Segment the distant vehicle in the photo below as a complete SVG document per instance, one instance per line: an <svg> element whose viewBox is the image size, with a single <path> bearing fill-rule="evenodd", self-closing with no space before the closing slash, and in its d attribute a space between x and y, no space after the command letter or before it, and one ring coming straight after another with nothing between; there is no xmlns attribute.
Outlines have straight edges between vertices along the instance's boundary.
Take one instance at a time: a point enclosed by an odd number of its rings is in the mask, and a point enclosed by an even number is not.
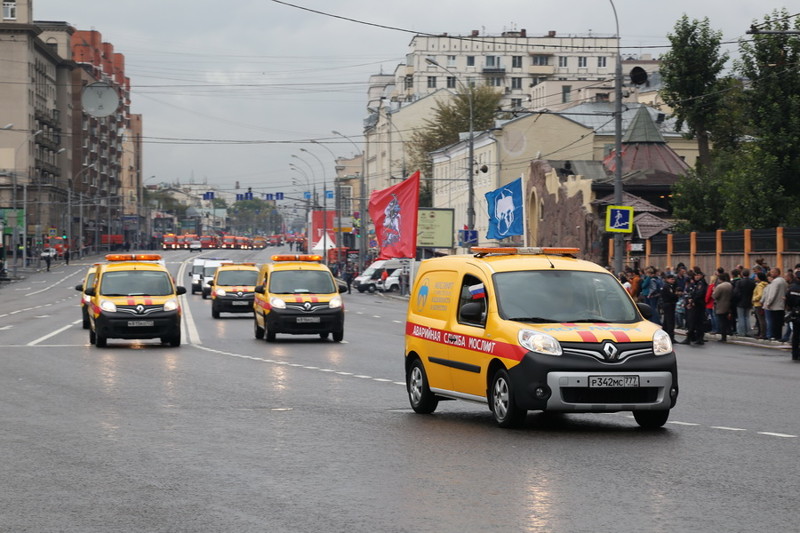
<svg viewBox="0 0 800 533"><path fill-rule="evenodd" d="M192 240L189 244L189 250L192 252L196 251L201 252L202 250L202 244L200 240Z"/></svg>
<svg viewBox="0 0 800 533"><path fill-rule="evenodd" d="M49 256L51 259L55 259L59 256L58 251L54 248L44 248L41 253L41 258L45 258Z"/></svg>

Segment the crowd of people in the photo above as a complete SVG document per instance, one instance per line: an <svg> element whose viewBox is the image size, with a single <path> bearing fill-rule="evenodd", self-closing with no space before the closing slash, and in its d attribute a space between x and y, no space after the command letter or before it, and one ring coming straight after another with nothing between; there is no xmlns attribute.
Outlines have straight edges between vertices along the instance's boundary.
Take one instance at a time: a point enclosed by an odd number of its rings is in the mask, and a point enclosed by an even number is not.
<svg viewBox="0 0 800 533"><path fill-rule="evenodd" d="M662 271L649 265L643 271L629 266L617 276L635 300L649 305L653 312L650 320L661 325L675 342L675 328L686 330L686 338L679 343L704 345L706 333L717 334L721 342L727 342L729 336L749 337L777 342L792 342L792 359L800 361L800 263L784 274L779 267L769 267L760 259L749 269L740 264L728 271L721 267L708 276L698 267L688 268L680 262L674 269L669 266Z"/></svg>

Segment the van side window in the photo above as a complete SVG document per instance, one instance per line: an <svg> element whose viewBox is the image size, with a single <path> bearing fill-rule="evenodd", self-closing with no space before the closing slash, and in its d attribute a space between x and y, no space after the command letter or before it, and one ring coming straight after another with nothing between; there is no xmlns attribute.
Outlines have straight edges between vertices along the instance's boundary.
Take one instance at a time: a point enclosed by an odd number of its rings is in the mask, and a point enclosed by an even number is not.
<svg viewBox="0 0 800 533"><path fill-rule="evenodd" d="M482 281L476 277L471 275L465 275L463 280L461 286L458 310L458 321L463 324L473 325L485 328L487 307L485 287Z"/></svg>

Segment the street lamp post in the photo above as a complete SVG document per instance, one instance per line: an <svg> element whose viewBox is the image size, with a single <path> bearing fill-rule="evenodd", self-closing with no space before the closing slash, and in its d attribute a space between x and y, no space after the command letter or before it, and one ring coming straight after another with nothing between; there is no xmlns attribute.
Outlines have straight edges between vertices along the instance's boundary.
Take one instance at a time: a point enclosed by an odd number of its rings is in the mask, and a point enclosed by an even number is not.
<svg viewBox="0 0 800 533"><path fill-rule="evenodd" d="M474 195L475 197L474 184L474 110L473 93L472 88L467 86L460 80L458 76L446 67L442 66L434 58L426 57L426 62L447 72L453 76L461 85L468 97L469 115L468 168L468 194L467 217L467 225L469 230L474 230L475 222Z"/></svg>
<svg viewBox="0 0 800 533"><path fill-rule="evenodd" d="M622 137L622 63L619 43L620 37L618 15L613 0L609 0L611 4L615 19L617 43L618 41L615 74L615 165L614 198L615 205L621 206L623 202L622 169L621 143ZM614 237L614 274L617 275L622 271L624 244L622 233L616 233Z"/></svg>
<svg viewBox="0 0 800 533"><path fill-rule="evenodd" d="M327 201L325 172L325 168L320 158L313 153L304 148L300 148L300 150L310 155L316 159L322 170L322 181L323 209L323 239L322 243L323 253L323 261L326 266L328 265L328 245L327 222Z"/></svg>
<svg viewBox="0 0 800 533"><path fill-rule="evenodd" d="M15 214L15 225L12 233L13 247L13 258L14 262L12 270L14 277L16 277L18 267L17 263L19 258L18 253L19 226L17 213L18 209L17 196L18 181L17 170L18 165L17 160L20 149L28 143L32 139L44 131L40 129L29 134L23 142L15 149L14 158L14 162L12 198L12 204ZM24 266L27 258L27 212L26 208L27 200L27 184L23 188L23 210L22 208L23 232L22 261Z"/></svg>
<svg viewBox="0 0 800 533"><path fill-rule="evenodd" d="M70 184L68 188L68 210L67 239L67 246L71 248L72 240L72 188L79 178L90 169L95 167L96 162L93 162L81 170L68 182ZM79 224L80 230L80 234L78 251L80 257L82 253L82 249L81 245L83 240L82 236L83 232L83 215L82 194L81 192L80 207L80 220Z"/></svg>
<svg viewBox="0 0 800 533"><path fill-rule="evenodd" d="M339 132L334 130L332 133L346 139L353 144L362 160L362 169L359 182L359 187L360 191L359 198L359 216L360 220L359 237L359 269L363 268L365 262L367 242L366 227L367 216L366 209L366 186L365 182L366 176L366 159L363 152L358 146L350 137L346 136Z"/></svg>
<svg viewBox="0 0 800 533"><path fill-rule="evenodd" d="M340 252L343 247L342 240L340 205L340 194L338 182L338 177L334 177L335 197L334 199L335 203L335 213L337 221L337 248L339 248L339 253L337 253L337 263L342 267L342 260ZM311 142L320 146L327 150L331 155L334 162L334 167L335 169L337 159L332 150L325 145L313 139ZM325 191L322 192L325 196ZM326 214L326 221L327 219L327 212Z"/></svg>

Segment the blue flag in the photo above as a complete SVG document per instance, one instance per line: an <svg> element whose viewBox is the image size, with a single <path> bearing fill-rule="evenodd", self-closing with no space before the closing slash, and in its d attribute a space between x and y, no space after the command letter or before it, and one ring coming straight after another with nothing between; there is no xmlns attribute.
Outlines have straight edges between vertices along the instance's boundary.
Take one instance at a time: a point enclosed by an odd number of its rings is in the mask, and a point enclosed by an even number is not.
<svg viewBox="0 0 800 533"><path fill-rule="evenodd" d="M517 235L523 235L524 231L523 208L522 177L504 186L485 194L488 206L489 224L486 239L502 239Z"/></svg>

